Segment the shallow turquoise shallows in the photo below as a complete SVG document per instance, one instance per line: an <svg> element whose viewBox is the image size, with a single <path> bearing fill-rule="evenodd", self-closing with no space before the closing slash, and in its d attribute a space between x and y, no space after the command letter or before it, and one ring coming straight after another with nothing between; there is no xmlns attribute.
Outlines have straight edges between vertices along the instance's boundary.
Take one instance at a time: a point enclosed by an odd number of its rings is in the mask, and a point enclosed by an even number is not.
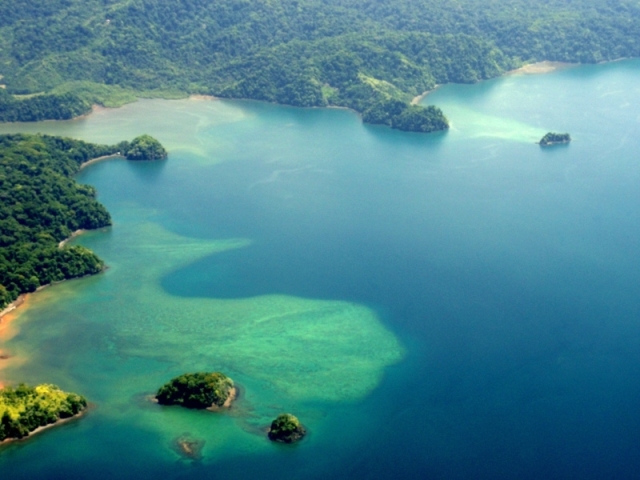
<svg viewBox="0 0 640 480"><path fill-rule="evenodd" d="M533 76L513 75L474 85L449 85L430 94L425 101L441 106L451 123L448 133L422 135L363 125L355 113L338 109L298 109L252 102L205 100L146 100L72 121L0 125L0 132L40 132L111 144L148 132L169 148L169 159L157 162L104 161L83 169L77 179L95 186L114 220L112 228L85 234L73 241L93 249L110 267L104 274L52 286L32 297L15 322L20 333L0 347L16 357L0 374L6 382L49 383L86 395L94 406L86 417L0 449L0 478L242 478L255 479L318 478L439 478L446 479L633 478L640 469L640 78L640 60L630 60ZM185 371L225 371L239 386L240 396L230 411L214 413L159 406L148 399L162 383ZM310 433L293 447L270 443L265 434L270 421L283 411L297 415ZM175 440L183 436L203 442L201 459L182 456ZM570 145L541 148L536 142L548 131L572 134Z"/></svg>

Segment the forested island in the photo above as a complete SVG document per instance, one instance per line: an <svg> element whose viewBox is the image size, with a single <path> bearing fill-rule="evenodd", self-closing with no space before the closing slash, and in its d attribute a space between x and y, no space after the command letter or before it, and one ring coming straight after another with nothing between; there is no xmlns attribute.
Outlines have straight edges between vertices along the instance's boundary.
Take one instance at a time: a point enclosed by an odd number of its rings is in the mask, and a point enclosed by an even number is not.
<svg viewBox="0 0 640 480"><path fill-rule="evenodd" d="M160 405L179 405L187 408L198 409L229 407L236 394L233 380L220 372L200 372L196 373L187 373L174 378L160 388L155 397Z"/></svg>
<svg viewBox="0 0 640 480"><path fill-rule="evenodd" d="M271 424L268 434L269 439L276 442L285 443L294 443L300 441L306 434L306 429L301 424L297 417L291 414L286 413L284 414L280 414Z"/></svg>
<svg viewBox="0 0 640 480"><path fill-rule="evenodd" d="M362 113L364 122L381 124L404 130L429 131L447 129L448 121L437 107L410 106L411 99L439 84L478 82L530 62L545 60L564 62L593 63L640 55L640 5L626 0L555 2L510 1L508 6L498 0L443 2L439 0L392 0L384 2L363 2L352 0L276 0L268 3L237 0L79 0L23 1L0 3L0 74L6 90L0 98L0 121L66 118L86 112L93 103L114 106L141 96L182 96L192 93L231 98L245 98L298 106L345 106Z"/></svg>
<svg viewBox="0 0 640 480"><path fill-rule="evenodd" d="M557 144L565 144L570 142L572 137L567 133L561 133L563 134L557 133L549 132L543 136L539 143L542 146L549 146Z"/></svg>
<svg viewBox="0 0 640 480"><path fill-rule="evenodd" d="M131 142L122 142L119 146L121 147L122 153L128 160L157 160L166 159L168 154L159 141L149 135L142 135L137 137Z"/></svg>
<svg viewBox="0 0 640 480"><path fill-rule="evenodd" d="M150 159L167 156L163 147L154 139L147 136L109 146L52 136L15 134L11 135L0 135L0 311L22 293L34 292L40 286L63 280L102 272L105 263L89 250L81 246L66 246L63 241L79 230L95 229L111 225L111 217L105 208L96 199L96 191L92 186L78 184L73 177L84 163L98 157L128 153Z"/></svg>
<svg viewBox="0 0 640 480"><path fill-rule="evenodd" d="M32 387L22 384L15 388L7 387L0 389L0 443L9 439L19 439L25 437L39 428L54 424L62 420L71 418L80 414L87 408L87 402L85 398L77 394L64 392L54 385L45 384Z"/></svg>

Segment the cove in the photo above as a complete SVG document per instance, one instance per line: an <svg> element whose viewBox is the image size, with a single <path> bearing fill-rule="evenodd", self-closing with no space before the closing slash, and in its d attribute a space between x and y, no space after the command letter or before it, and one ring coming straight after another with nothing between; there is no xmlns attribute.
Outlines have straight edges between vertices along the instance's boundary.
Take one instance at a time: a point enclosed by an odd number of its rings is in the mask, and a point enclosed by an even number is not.
<svg viewBox="0 0 640 480"><path fill-rule="evenodd" d="M145 100L74 121L0 126L0 132L36 131L110 143L148 132L170 149L169 160L155 163L102 162L83 169L77 180L94 185L114 220L114 226L73 240L92 249L111 266L105 274L53 286L34 296L14 324L20 332L3 346L16 357L0 374L10 382L51 382L86 395L97 407L84 419L0 451L0 470L18 478L233 476L251 478L628 478L640 467L634 455L640 444L638 314L640 213L638 209L640 62L634 61L579 67L539 76L509 76L474 85L448 85L426 97L448 115L453 127L445 134L421 135L362 125L356 114L345 110L298 109L243 101ZM237 407L226 415L158 408L143 398L175 374L202 369L222 369L243 387ZM268 443L262 430L281 411L292 411L309 427L309 437L292 449ZM178 456L171 442L186 433L204 441L201 461ZM547 131L571 132L572 144L545 150L534 143Z"/></svg>

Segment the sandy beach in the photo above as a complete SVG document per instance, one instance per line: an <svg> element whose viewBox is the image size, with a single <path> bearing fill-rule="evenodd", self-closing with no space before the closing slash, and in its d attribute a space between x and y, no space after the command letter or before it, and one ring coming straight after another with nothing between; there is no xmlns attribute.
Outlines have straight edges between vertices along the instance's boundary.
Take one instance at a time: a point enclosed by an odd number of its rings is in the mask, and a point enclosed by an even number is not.
<svg viewBox="0 0 640 480"><path fill-rule="evenodd" d="M0 314L0 341L5 341L14 336L15 332L12 331L11 325L17 316L16 309L23 305L27 304L30 294L22 294L13 302L6 307Z"/></svg>
<svg viewBox="0 0 640 480"><path fill-rule="evenodd" d="M118 154L107 155L105 156L95 158L88 161L80 165L80 171L89 165L103 161L113 159L119 158L124 159L125 157L118 153Z"/></svg>
<svg viewBox="0 0 640 480"><path fill-rule="evenodd" d="M58 243L58 248L62 248L65 245L71 240L81 235L87 231L83 229L79 229L79 230L74 231L70 236L62 241Z"/></svg>
<svg viewBox="0 0 640 480"><path fill-rule="evenodd" d="M21 306L28 305L31 294L24 294L19 296L16 300L6 307L0 314L0 346L5 342L13 337L18 333L18 330L13 321L18 318L19 314L16 310ZM1 348L0 349L0 372L10 364L15 365L15 364L24 360L17 357L13 356L8 352ZM0 389L5 387L6 383L0 378Z"/></svg>
<svg viewBox="0 0 640 480"><path fill-rule="evenodd" d="M207 410L212 411L219 411L223 409L227 409L231 407L232 402L236 399L237 395L237 389L236 387L232 387L229 392L229 395L224 403L220 408L216 405L212 405L212 406L207 408Z"/></svg>
<svg viewBox="0 0 640 480"><path fill-rule="evenodd" d="M428 90L417 96L412 99L410 103L412 105L417 105L425 98L431 93L441 86L438 84L436 84L433 89L429 90Z"/></svg>
<svg viewBox="0 0 640 480"><path fill-rule="evenodd" d="M195 100L200 101L205 100L209 101L214 100L218 100L218 98L210 95L194 94L193 94L188 97L191 100Z"/></svg>
<svg viewBox="0 0 640 480"><path fill-rule="evenodd" d="M543 61L525 65L517 69L509 71L504 75L512 75L523 74L528 75L543 74L552 72L558 70L571 67L577 65L563 62Z"/></svg>

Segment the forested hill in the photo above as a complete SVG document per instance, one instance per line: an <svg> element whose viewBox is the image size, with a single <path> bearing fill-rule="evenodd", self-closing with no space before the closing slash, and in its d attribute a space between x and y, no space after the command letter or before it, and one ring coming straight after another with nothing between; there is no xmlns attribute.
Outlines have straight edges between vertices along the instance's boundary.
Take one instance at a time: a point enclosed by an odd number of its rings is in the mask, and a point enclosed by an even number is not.
<svg viewBox="0 0 640 480"><path fill-rule="evenodd" d="M40 286L53 282L100 272L104 267L103 262L92 252L81 246L59 246L60 242L66 239L76 230L100 228L111 224L110 214L96 199L96 193L93 187L76 183L73 177L83 163L91 159L120 152L130 158L163 158L164 148L150 136L143 136L111 146L93 144L65 138L42 135L0 135L0 310L22 293L31 292Z"/></svg>
<svg viewBox="0 0 640 480"><path fill-rule="evenodd" d="M447 0L149 0L14 0L0 3L0 73L11 94L72 93L81 102L114 102L136 92L151 94L174 92L206 93L224 97L244 97L302 106L343 105L363 112L375 106L377 113L390 100L406 101L439 83L476 81L495 76L526 61L549 60L586 63L640 55L640 4L635 0ZM384 124L402 123L399 116L368 115ZM402 112L405 118L416 112Z"/></svg>

